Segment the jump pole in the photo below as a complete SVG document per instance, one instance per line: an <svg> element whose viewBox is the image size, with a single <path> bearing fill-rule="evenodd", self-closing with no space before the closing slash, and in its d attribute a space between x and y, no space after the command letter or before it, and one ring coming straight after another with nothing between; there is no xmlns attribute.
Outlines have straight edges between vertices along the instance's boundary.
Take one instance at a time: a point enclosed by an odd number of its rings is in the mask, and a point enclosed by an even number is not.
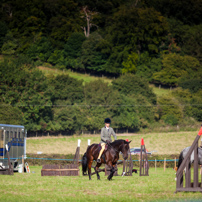
<svg viewBox="0 0 202 202"><path fill-rule="evenodd" d="M91 141L92 140L88 139L88 146L90 146Z"/></svg>
<svg viewBox="0 0 202 202"><path fill-rule="evenodd" d="M141 145L140 160L140 169L139 176L149 176L149 171L148 173L149 169L149 166L147 156L146 150L144 142L144 140L142 137L141 141Z"/></svg>
<svg viewBox="0 0 202 202"><path fill-rule="evenodd" d="M164 158L164 171L165 173L166 165L166 158Z"/></svg>
<svg viewBox="0 0 202 202"><path fill-rule="evenodd" d="M156 171L156 158L155 160L155 173Z"/></svg>
<svg viewBox="0 0 202 202"><path fill-rule="evenodd" d="M79 165L80 149L81 140L79 139L78 138L78 143L77 147L74 158L72 164L76 164L77 163Z"/></svg>
<svg viewBox="0 0 202 202"><path fill-rule="evenodd" d="M175 169L176 167L176 156L175 158Z"/></svg>

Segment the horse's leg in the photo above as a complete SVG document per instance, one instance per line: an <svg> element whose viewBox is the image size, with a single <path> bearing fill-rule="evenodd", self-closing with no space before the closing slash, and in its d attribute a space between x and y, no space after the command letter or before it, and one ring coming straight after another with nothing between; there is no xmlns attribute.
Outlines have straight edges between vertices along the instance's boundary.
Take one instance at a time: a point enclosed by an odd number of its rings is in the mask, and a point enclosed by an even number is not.
<svg viewBox="0 0 202 202"><path fill-rule="evenodd" d="M101 163L97 163L95 169L95 171L97 175L97 179L100 180L100 176L98 171L100 166L101 166Z"/></svg>
<svg viewBox="0 0 202 202"><path fill-rule="evenodd" d="M88 170L89 180L91 180L91 168L93 160L91 158L88 164Z"/></svg>
<svg viewBox="0 0 202 202"><path fill-rule="evenodd" d="M114 166L116 165L113 166L111 162L109 165L111 167L110 172L110 174L107 179L110 180L111 180L114 174L115 170Z"/></svg>

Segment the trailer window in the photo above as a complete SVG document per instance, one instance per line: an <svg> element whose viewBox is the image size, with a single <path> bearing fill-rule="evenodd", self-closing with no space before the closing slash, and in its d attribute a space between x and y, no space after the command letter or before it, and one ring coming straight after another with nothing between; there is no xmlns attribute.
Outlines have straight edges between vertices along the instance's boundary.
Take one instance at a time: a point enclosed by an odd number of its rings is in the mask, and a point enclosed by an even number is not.
<svg viewBox="0 0 202 202"><path fill-rule="evenodd" d="M24 131L21 131L21 137L23 140L24 136Z"/></svg>
<svg viewBox="0 0 202 202"><path fill-rule="evenodd" d="M3 131L4 130L0 131L0 137L1 135L0 140L3 141Z"/></svg>
<svg viewBox="0 0 202 202"><path fill-rule="evenodd" d="M4 147L3 146L3 132L4 131L0 130L0 148Z"/></svg>
<svg viewBox="0 0 202 202"><path fill-rule="evenodd" d="M5 138L6 144L9 140L9 131L6 131L6 136Z"/></svg>
<svg viewBox="0 0 202 202"><path fill-rule="evenodd" d="M13 136L13 131L10 131L10 137L12 140Z"/></svg>
<svg viewBox="0 0 202 202"><path fill-rule="evenodd" d="M14 134L14 138L17 138L17 132L15 130Z"/></svg>

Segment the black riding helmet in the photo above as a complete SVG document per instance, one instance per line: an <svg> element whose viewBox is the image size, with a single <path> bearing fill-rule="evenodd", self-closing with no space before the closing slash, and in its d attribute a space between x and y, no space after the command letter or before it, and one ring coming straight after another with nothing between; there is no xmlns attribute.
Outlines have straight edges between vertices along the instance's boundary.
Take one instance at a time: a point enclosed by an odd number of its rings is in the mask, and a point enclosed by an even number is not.
<svg viewBox="0 0 202 202"><path fill-rule="evenodd" d="M105 123L107 123L111 124L111 122L110 118L106 118L105 121Z"/></svg>

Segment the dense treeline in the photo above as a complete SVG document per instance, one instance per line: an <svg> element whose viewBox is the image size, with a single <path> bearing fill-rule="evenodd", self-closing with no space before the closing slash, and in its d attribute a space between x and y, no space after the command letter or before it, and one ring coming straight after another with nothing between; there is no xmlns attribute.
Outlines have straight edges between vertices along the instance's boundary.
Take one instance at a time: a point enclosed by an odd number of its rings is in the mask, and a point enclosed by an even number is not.
<svg viewBox="0 0 202 202"><path fill-rule="evenodd" d="M151 82L167 86L178 86L180 81L189 76L191 80L197 75L200 79L202 75L201 70L202 52L201 46L202 30L202 2L193 0L181 0L177 1L171 0L127 0L109 1L68 0L55 0L51 1L45 0L35 0L31 1L25 0L18 0L14 1L4 0L0 2L0 49L2 54L7 55L15 55L22 54L26 55L38 65L48 62L60 68L71 69L78 71L117 76L123 73L133 73L145 78Z"/></svg>
<svg viewBox="0 0 202 202"><path fill-rule="evenodd" d="M100 80L87 83L84 86L82 81L65 75L52 76L46 77L42 72L35 68L31 60L19 57L12 59L4 59L0 64L0 74L2 79L0 81L1 88L0 109L0 115L1 123L22 124L30 131L72 131L93 130L99 130L103 125L104 118L109 117L113 119L113 127L119 129L139 130L141 128L151 128L156 126L171 125L190 125L202 120L202 108L201 101L202 91L194 88L186 83L181 83L185 87L176 89L171 95L163 96L158 99L149 86L148 80L132 74L125 74L116 79L109 85Z"/></svg>
<svg viewBox="0 0 202 202"><path fill-rule="evenodd" d="M87 0L18 0L14 1L2 0L0 4L0 52L4 59L0 63L0 73L1 77L0 84L0 116L1 122L17 124L24 124L30 131L58 131L69 130L73 131L88 130L96 130L102 127L104 118L109 117L113 118L113 127L118 128L135 129L146 128L151 126L168 124L172 125L183 124L191 124L202 119L202 104L201 100L202 92L202 51L201 47L202 29L202 2L194 0L124 0L91 1ZM60 69L71 69L75 71L118 77L110 86L100 80L83 85L80 81L67 76L47 77L34 67L48 63ZM167 87L179 87L171 94L157 99L149 87L148 82Z"/></svg>

